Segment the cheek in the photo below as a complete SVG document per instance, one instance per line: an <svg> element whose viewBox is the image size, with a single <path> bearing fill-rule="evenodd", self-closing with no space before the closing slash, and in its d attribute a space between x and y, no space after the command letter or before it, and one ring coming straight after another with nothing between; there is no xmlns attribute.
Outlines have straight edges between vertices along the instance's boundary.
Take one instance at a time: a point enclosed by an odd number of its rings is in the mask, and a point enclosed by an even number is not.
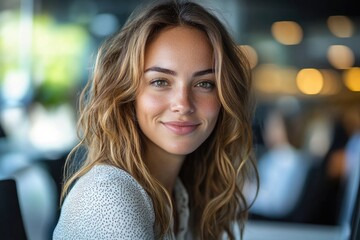
<svg viewBox="0 0 360 240"><path fill-rule="evenodd" d="M139 94L137 98L136 99L136 113L138 118L142 118L146 116L151 116L156 115L163 111L166 106L166 100L162 97L154 95L148 94L142 93L144 94Z"/></svg>
<svg viewBox="0 0 360 240"><path fill-rule="evenodd" d="M218 102L217 98L203 99L198 107L198 109L202 111L202 112L209 120L217 122L216 121L217 119L219 114L220 108L221 107L219 102Z"/></svg>

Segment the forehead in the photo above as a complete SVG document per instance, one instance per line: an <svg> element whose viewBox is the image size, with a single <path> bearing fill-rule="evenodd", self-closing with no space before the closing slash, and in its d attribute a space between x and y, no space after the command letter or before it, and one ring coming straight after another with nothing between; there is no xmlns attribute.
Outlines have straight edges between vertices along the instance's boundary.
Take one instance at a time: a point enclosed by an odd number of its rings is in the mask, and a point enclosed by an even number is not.
<svg viewBox="0 0 360 240"><path fill-rule="evenodd" d="M195 28L183 26L178 26L176 27L168 28L164 29L158 33L146 47L145 56L145 64L151 62L155 61L157 62L162 61L167 62L171 61L172 62L180 61L184 62L191 61L192 63L205 62L212 65L213 61L213 50L208 37L207 37L206 33Z"/></svg>
<svg viewBox="0 0 360 240"><path fill-rule="evenodd" d="M166 27L155 34L150 42L150 44L154 42L155 41L161 40L172 41L176 40L177 41L192 40L209 42L209 40L206 33L203 31L197 28L189 26L168 26L170 27Z"/></svg>

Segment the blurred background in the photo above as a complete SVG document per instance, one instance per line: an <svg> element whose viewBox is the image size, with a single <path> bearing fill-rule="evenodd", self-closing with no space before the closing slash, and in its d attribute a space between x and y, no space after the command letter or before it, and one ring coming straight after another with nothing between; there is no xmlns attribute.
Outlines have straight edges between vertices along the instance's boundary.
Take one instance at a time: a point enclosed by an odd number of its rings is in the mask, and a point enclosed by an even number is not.
<svg viewBox="0 0 360 240"><path fill-rule="evenodd" d="M251 62L256 100L255 118L253 126L255 134L254 142L261 183L257 199L250 210L250 221L247 239L264 239L260 235L270 238L269 227L280 229L274 239L296 239L288 232L284 233L281 229L302 226L300 232L309 231L309 226L315 226L337 237L332 239L344 239L343 230L352 213L358 187L360 166L360 11L354 0L289 1L285 0L203 0L198 2L214 10L226 25L239 45L247 54ZM59 214L59 195L64 159L76 142L77 98L90 73L99 44L107 37L122 27L130 13L140 4L150 2L142 0L1 0L0 5L0 179L15 179L20 209L24 223L23 227L28 239L49 239ZM246 194L251 200L255 189L249 184ZM312 234L308 239L330 239ZM3 192L0 196L0 206L5 201Z"/></svg>

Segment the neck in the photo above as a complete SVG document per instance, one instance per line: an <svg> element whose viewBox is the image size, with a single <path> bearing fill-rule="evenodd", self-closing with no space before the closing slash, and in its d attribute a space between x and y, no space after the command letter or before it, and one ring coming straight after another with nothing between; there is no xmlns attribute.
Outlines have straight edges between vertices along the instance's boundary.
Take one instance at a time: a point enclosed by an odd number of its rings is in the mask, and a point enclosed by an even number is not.
<svg viewBox="0 0 360 240"><path fill-rule="evenodd" d="M147 147L147 151L145 153L145 161L148 168L151 173L166 189L170 195L172 195L174 186L180 170L185 157L184 155L174 155L166 152L156 146L152 145Z"/></svg>

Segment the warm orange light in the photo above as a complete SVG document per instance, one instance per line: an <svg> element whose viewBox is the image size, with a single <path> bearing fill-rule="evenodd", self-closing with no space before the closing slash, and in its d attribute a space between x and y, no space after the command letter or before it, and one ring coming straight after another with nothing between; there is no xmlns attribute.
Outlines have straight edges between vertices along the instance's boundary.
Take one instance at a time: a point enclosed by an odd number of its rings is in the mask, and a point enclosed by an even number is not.
<svg viewBox="0 0 360 240"><path fill-rule="evenodd" d="M280 22L275 22L272 24L271 31L274 38L279 42L285 45L295 45L300 43L303 37L303 31L300 25L297 23L293 21L278 21Z"/></svg>
<svg viewBox="0 0 360 240"><path fill-rule="evenodd" d="M333 45L328 48L328 50L327 54L328 60L333 67L339 69L346 69L352 67L354 63L355 59L353 51L348 47L343 45Z"/></svg>
<svg viewBox="0 0 360 240"><path fill-rule="evenodd" d="M252 68L253 68L257 65L258 61L258 57L257 53L255 49L249 45L241 45L240 47L243 51L247 57L249 61L251 69Z"/></svg>
<svg viewBox="0 0 360 240"><path fill-rule="evenodd" d="M327 20L327 24L329 29L335 36L343 38L350 37L353 35L354 31L354 26L352 21L347 16L343 16L339 15L340 16L330 16Z"/></svg>
<svg viewBox="0 0 360 240"><path fill-rule="evenodd" d="M323 81L324 83L323 77L320 71L316 69L310 68L306 69L303 69L299 71L296 77L296 82L299 89L299 90L305 94L312 95L320 93L323 87Z"/></svg>
<svg viewBox="0 0 360 240"><path fill-rule="evenodd" d="M255 68L253 72L253 76L254 84L255 89L263 93L272 94L296 94L298 91L295 85L295 81L297 70L294 68L283 68L273 64L263 64Z"/></svg>
<svg viewBox="0 0 360 240"><path fill-rule="evenodd" d="M327 95L334 95L340 92L341 88L342 88L340 80L341 79L339 73L336 72L336 70L326 69L321 69L320 71L323 76L324 82L323 87L320 93L320 94Z"/></svg>
<svg viewBox="0 0 360 240"><path fill-rule="evenodd" d="M343 77L344 83L347 88L352 91L360 91L360 67L353 67L355 68L351 68L345 71Z"/></svg>

